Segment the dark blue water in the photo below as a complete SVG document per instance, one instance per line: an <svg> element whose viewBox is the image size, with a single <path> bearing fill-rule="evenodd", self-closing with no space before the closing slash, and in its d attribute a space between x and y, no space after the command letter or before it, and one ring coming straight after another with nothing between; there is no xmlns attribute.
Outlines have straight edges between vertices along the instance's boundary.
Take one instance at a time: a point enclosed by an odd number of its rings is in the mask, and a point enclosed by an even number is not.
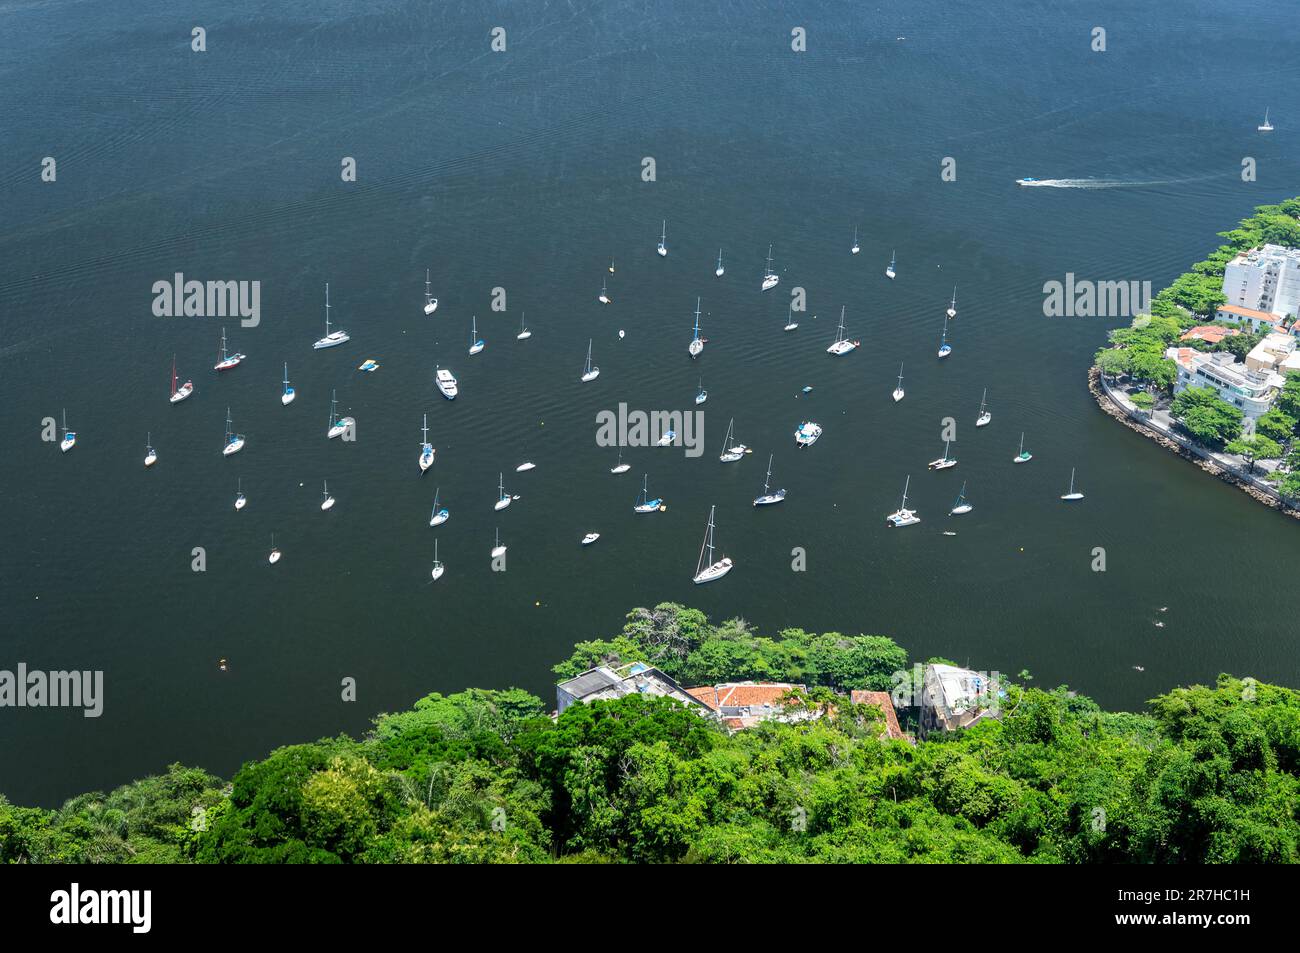
<svg viewBox="0 0 1300 953"><path fill-rule="evenodd" d="M519 685L551 698L549 667L577 641L616 633L629 607L673 599L774 632L785 627L890 634L911 652L1068 684L1116 708L1224 671L1297 685L1300 641L1287 583L1298 527L1124 429L1095 409L1084 370L1116 319L1043 317L1043 282L1078 277L1166 284L1255 206L1300 193L1297 128L1284 94L1300 72L1300 44L1288 3L1137 3L632 4L204 3L149 10L75 1L0 5L0 327L0 400L5 412L0 667L104 669L105 713L0 709L0 790L16 801L47 803L186 761L223 773L279 744L351 730L432 690ZM261 281L262 324L223 323L247 362L221 378L212 371L222 320L153 317L151 285L178 272L197 279ZM594 445L600 409L690 409L700 373L707 389L704 456L629 448L631 474L610 476L615 452ZM709 505L736 570L707 589L690 584ZM80 442L68 456L39 439L42 420L66 409ZM324 439L331 388L359 425L355 445ZM317 353L325 281L350 345ZM899 532L883 526L909 473L922 524ZM957 419L956 469L928 474L946 416ZM715 458L731 416L755 454L727 468ZM769 451L788 502L755 512ZM952 285L960 286L951 359L934 358ZM630 512L644 471L669 510L649 518ZM198 392L175 408L166 402L173 353ZM1023 177L1107 180L1113 187L1017 189ZM710 343L697 363L686 356L697 294ZM463 396L449 404L432 387L435 363L455 369ZM249 445L233 459L220 456L227 405ZM860 351L828 357L841 304ZM423 479L415 465L424 412L439 456ZM827 429L819 445L796 453L791 432L808 417ZM782 334L792 286L808 290L799 331ZM500 515L492 510L499 470L522 499ZM509 548L507 573L492 573L487 556L498 528ZM769 242L783 281L775 292L758 291ZM1075 466L1087 501L1071 509L1057 500ZM944 517L963 480L976 511L958 521ZM453 517L436 531L426 525L435 485ZM424 268L434 269L437 315L421 314ZM278 401L284 360L299 394L287 410ZM579 384L588 337L602 376ZM906 400L889 401L899 362L906 362ZM428 585L435 534L447 576ZM1036 460L1010 466L1022 429ZM993 426L971 426L987 386ZM488 349L466 356L472 315ZM161 457L153 472L141 466L147 432ZM339 503L329 515L317 509L323 478ZM595 301L612 255L611 307ZM1257 158L1259 181L1240 181L1242 156ZM207 53L190 51L192 26L207 28ZM793 26L808 30L808 52L789 50ZM42 157L57 158L57 182L40 181ZM358 181L340 181L342 157L357 159ZM507 28L507 52L488 49L496 25ZM1107 28L1107 52L1089 50L1096 25ZM957 159L957 181L940 181L942 158ZM792 548L807 550L808 571L791 572ZM207 572L190 571L192 548L206 549ZM1090 571L1095 546L1107 550L1107 572ZM357 679L358 701L340 701L345 677ZM644 156L656 158L657 182L640 179ZM653 254L664 217L671 255ZM495 287L507 289L507 311L490 310ZM1267 105L1278 131L1254 132ZM237 478L251 503L232 511ZM534 337L514 340L523 310ZM285 558L267 566L272 533ZM882 276L894 248L899 279ZM719 245L728 274L712 276Z"/></svg>

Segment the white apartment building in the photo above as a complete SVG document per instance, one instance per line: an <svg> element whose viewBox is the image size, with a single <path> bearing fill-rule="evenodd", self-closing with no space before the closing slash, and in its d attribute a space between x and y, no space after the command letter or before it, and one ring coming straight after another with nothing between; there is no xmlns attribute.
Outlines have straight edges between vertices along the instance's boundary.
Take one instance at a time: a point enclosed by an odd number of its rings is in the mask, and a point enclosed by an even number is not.
<svg viewBox="0 0 1300 953"><path fill-rule="evenodd" d="M1300 311L1300 249L1291 249L1271 243L1238 255L1225 266L1223 292L1229 305L1270 313L1279 317L1296 316Z"/></svg>
<svg viewBox="0 0 1300 953"><path fill-rule="evenodd" d="M1213 387L1223 400L1241 409L1244 415L1243 434L1253 433L1255 421L1269 410L1285 382L1283 376L1271 370L1249 368L1226 352L1202 352L1187 348L1170 348L1165 354L1176 362L1177 372L1174 390L1175 395L1190 387Z"/></svg>

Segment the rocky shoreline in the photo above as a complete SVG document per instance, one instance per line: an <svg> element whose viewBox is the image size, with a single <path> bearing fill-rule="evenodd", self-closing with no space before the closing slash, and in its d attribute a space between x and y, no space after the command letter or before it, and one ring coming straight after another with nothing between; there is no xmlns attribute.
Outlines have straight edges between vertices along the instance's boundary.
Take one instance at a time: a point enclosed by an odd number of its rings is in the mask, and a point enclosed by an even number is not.
<svg viewBox="0 0 1300 953"><path fill-rule="evenodd" d="M1293 519L1300 519L1300 510L1284 506L1280 499L1262 491L1230 470L1200 455L1162 434L1136 421L1115 403L1101 386L1099 368L1094 365L1088 370L1088 387L1101 410L1132 430L1142 435L1224 482L1234 486L1258 501Z"/></svg>

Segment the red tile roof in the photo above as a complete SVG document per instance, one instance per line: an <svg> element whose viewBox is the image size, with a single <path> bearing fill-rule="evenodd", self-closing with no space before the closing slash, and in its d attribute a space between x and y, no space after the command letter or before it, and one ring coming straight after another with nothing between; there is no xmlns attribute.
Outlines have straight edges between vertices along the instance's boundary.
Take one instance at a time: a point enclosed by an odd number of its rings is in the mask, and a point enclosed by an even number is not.
<svg viewBox="0 0 1300 953"><path fill-rule="evenodd" d="M880 708L884 716L886 724L885 736L892 739L901 739L905 737L900 725L889 693L882 691L852 690L850 694L850 700L852 704L867 704L874 705Z"/></svg>
<svg viewBox="0 0 1300 953"><path fill-rule="evenodd" d="M1281 320L1277 315L1267 312L1235 305L1223 305L1218 308L1218 312L1226 312L1237 315L1264 321L1271 323L1277 323Z"/></svg>
<svg viewBox="0 0 1300 953"><path fill-rule="evenodd" d="M1242 330L1235 328L1229 328L1213 325L1205 325L1192 328L1180 336L1179 340L1201 340L1213 345L1220 342L1226 337L1240 335Z"/></svg>

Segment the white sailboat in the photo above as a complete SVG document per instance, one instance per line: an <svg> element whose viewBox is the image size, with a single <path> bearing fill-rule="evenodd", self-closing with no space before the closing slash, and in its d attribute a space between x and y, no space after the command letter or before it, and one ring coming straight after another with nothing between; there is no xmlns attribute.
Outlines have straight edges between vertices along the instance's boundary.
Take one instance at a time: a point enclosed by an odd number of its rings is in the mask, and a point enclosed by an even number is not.
<svg viewBox="0 0 1300 953"><path fill-rule="evenodd" d="M1074 490L1075 473L1075 469L1072 467L1069 489L1066 494L1061 495L1060 499L1066 501L1075 501L1084 499L1084 493Z"/></svg>
<svg viewBox="0 0 1300 953"><path fill-rule="evenodd" d="M695 584L704 584L723 577L733 568L733 562L730 558L725 556L720 560L714 561L714 532L715 528L714 519L715 506L711 506L710 513L705 535L693 580Z"/></svg>
<svg viewBox="0 0 1300 953"><path fill-rule="evenodd" d="M720 248L717 262L715 270L715 277L722 277L725 272L722 259L722 249Z"/></svg>
<svg viewBox="0 0 1300 953"><path fill-rule="evenodd" d="M1262 124L1257 127L1257 131L1266 132L1270 132L1274 130L1274 126L1269 122L1269 112L1266 107L1266 113L1263 124Z"/></svg>
<svg viewBox="0 0 1300 953"><path fill-rule="evenodd" d="M950 355L952 348L946 341L946 332L948 323L948 319L945 315L944 326L941 335L941 342L937 352L938 359L944 359Z"/></svg>
<svg viewBox="0 0 1300 953"><path fill-rule="evenodd" d="M331 439L342 436L350 427L355 425L355 419L349 416L338 417L336 411L336 391L332 391L331 408L327 430L327 437Z"/></svg>
<svg viewBox="0 0 1300 953"><path fill-rule="evenodd" d="M769 492L770 488L770 478L772 469L773 455L770 454L769 461L762 494L753 500L753 506L771 505L782 502L785 498L786 492L785 488L780 489L773 493Z"/></svg>
<svg viewBox="0 0 1300 953"><path fill-rule="evenodd" d="M607 291L607 279L602 278L602 289L598 298L601 303L607 305L612 303Z"/></svg>
<svg viewBox="0 0 1300 953"><path fill-rule="evenodd" d="M858 340L851 340L847 338L845 330L845 307L842 305L840 320L835 341L827 348L827 352L835 356L839 356L849 353L861 345Z"/></svg>
<svg viewBox="0 0 1300 953"><path fill-rule="evenodd" d="M242 478L237 480L237 494L234 503L234 508L238 511L243 509L246 505L247 501L245 496L242 492Z"/></svg>
<svg viewBox="0 0 1300 953"><path fill-rule="evenodd" d="M610 469L611 474L620 474L630 470L630 464L623 463L621 459L621 449L618 455L618 460L615 467Z"/></svg>
<svg viewBox="0 0 1300 953"><path fill-rule="evenodd" d="M907 508L907 493L910 483L910 475L905 482L902 501L898 510L888 516L887 521L891 527L901 527L915 524L921 522L915 511Z"/></svg>
<svg viewBox="0 0 1300 953"><path fill-rule="evenodd" d="M799 327L799 323L794 318L792 304L789 310L787 322L783 328L783 332L791 332Z"/></svg>
<svg viewBox="0 0 1300 953"><path fill-rule="evenodd" d="M987 388L985 388L982 396L980 410L975 426L982 427L988 425L991 421L991 414L986 408L986 402Z"/></svg>
<svg viewBox="0 0 1300 953"><path fill-rule="evenodd" d="M896 257L894 251L891 251L891 261L885 272L886 277L892 281L896 276L896 272L895 268L896 262Z"/></svg>
<svg viewBox="0 0 1300 953"><path fill-rule="evenodd" d="M1032 454L1024 450L1024 434L1022 431L1020 438L1020 448L1017 456L1013 459L1013 463L1020 464L1025 463L1032 459Z"/></svg>
<svg viewBox="0 0 1300 953"><path fill-rule="evenodd" d="M520 332L515 336L519 340L526 340L531 337L532 333L526 326L525 321L526 312L521 313L521 327Z"/></svg>
<svg viewBox="0 0 1300 953"><path fill-rule="evenodd" d="M700 405L707 401L708 393L702 386L702 376L700 380L697 393L694 400L696 405Z"/></svg>
<svg viewBox="0 0 1300 953"><path fill-rule="evenodd" d="M957 312L955 306L956 285L954 287L951 302L946 312L948 319L955 319Z"/></svg>
<svg viewBox="0 0 1300 953"><path fill-rule="evenodd" d="M491 557L494 559L505 555L507 551L507 547L500 543L499 532L499 527L496 531L496 540L493 548L491 551Z"/></svg>
<svg viewBox="0 0 1300 953"><path fill-rule="evenodd" d="M328 511L335 505L335 499L329 494L328 490L327 481L323 481L323 492L322 501L319 508L323 511Z"/></svg>
<svg viewBox="0 0 1300 953"><path fill-rule="evenodd" d="M427 424L427 413L423 415L422 438L421 449L418 460L418 463L421 473L425 472L433 465L435 457L435 450L431 443L427 440L428 429Z"/></svg>
<svg viewBox="0 0 1300 953"><path fill-rule="evenodd" d="M735 462L741 460L745 454L751 452L749 448L742 443L734 441L734 417L729 422L722 451L719 458L722 463Z"/></svg>
<svg viewBox="0 0 1300 953"><path fill-rule="evenodd" d="M220 358L214 366L214 370L222 372L233 368L242 362L242 360L247 356L241 353L230 354L227 350L227 344L225 330L223 326L221 338Z"/></svg>
<svg viewBox="0 0 1300 953"><path fill-rule="evenodd" d="M688 352L693 360L702 352L705 342L700 335L699 323L701 298L697 297L697 307L694 313L695 317L695 321L692 340L688 346Z"/></svg>
<svg viewBox="0 0 1300 953"><path fill-rule="evenodd" d="M589 346L584 367L584 371L580 379L583 383L593 381L600 375L600 368L592 366L592 339L589 339Z"/></svg>
<svg viewBox="0 0 1300 953"><path fill-rule="evenodd" d="M608 270L610 274L615 274L615 260L613 256L611 256L611 260L609 265Z"/></svg>
<svg viewBox="0 0 1300 953"><path fill-rule="evenodd" d="M494 510L500 511L510 506L513 500L518 497L514 497L504 491L503 480L503 474L499 472L499 479L498 498L494 506Z"/></svg>
<svg viewBox="0 0 1300 953"><path fill-rule="evenodd" d="M971 512L973 506L965 500L964 493L966 483L963 482L959 495L953 506L950 510L950 515L962 515Z"/></svg>
<svg viewBox="0 0 1300 953"><path fill-rule="evenodd" d="M440 488L436 488L429 524L431 526L436 526L446 522L450 515L447 508L439 506L439 502Z"/></svg>
<svg viewBox="0 0 1300 953"><path fill-rule="evenodd" d="M313 343L313 349L323 349L338 346L350 340L350 335L344 330L331 331L331 308L329 300L329 284L326 282L325 289L326 302L325 307L325 336Z"/></svg>
<svg viewBox="0 0 1300 953"><path fill-rule="evenodd" d="M779 276L773 272L771 267L772 259L772 246L770 243L765 274L761 286L761 291L766 291L776 286L779 282Z"/></svg>
<svg viewBox="0 0 1300 953"><path fill-rule="evenodd" d="M152 467L157 461L157 454L151 443L151 434L147 434L146 449L146 453L144 459L144 466L147 468Z"/></svg>
<svg viewBox="0 0 1300 953"><path fill-rule="evenodd" d="M948 453L950 442L946 439L943 456L940 458L932 461L927 465L930 470L939 470L949 468L955 466L957 462L955 459L949 458Z"/></svg>
<svg viewBox="0 0 1300 953"><path fill-rule="evenodd" d="M666 257L668 253L666 245L666 220L664 220L661 232L661 238L657 248L657 252L660 257Z"/></svg>
<svg viewBox="0 0 1300 953"><path fill-rule="evenodd" d="M225 441L223 448L223 455L229 456L242 450L245 444L245 439L244 435L232 432L231 427L232 421L229 406L227 411Z"/></svg>
<svg viewBox="0 0 1300 953"><path fill-rule="evenodd" d="M853 243L851 247L851 254L856 255L860 253L860 246L858 240L858 229L855 225Z"/></svg>
<svg viewBox="0 0 1300 953"><path fill-rule="evenodd" d="M285 362L284 367L283 391L281 400L284 407L293 402L296 396L295 388L291 386L287 372L287 362Z"/></svg>
<svg viewBox="0 0 1300 953"><path fill-rule="evenodd" d="M281 553L275 545L275 538L273 533L272 536L272 547L268 557L268 561L271 565L277 563L281 557Z"/></svg>
<svg viewBox="0 0 1300 953"><path fill-rule="evenodd" d="M171 390L169 399L170 403L175 404L185 399L191 395L194 389L193 380L187 380L184 385L177 387L176 359L174 354L171 384Z"/></svg>
<svg viewBox="0 0 1300 953"><path fill-rule="evenodd" d="M634 512L640 514L645 514L657 512L664 508L663 501L661 498L650 499L648 496L648 474L643 477L643 488L637 498L634 508Z"/></svg>
<svg viewBox="0 0 1300 953"><path fill-rule="evenodd" d="M431 574L432 581L436 581L443 576L445 569L444 565L438 558L438 541L435 537L435 554Z"/></svg>
<svg viewBox="0 0 1300 953"><path fill-rule="evenodd" d="M76 445L76 433L68 429L66 423L66 409L62 411L63 425L63 437L60 443L60 448L63 453L70 451Z"/></svg>
<svg viewBox="0 0 1300 953"><path fill-rule="evenodd" d="M478 337L476 327L476 315L472 317L472 327L470 341L470 346L468 350L469 355L475 355L481 352L485 346L485 341Z"/></svg>
<svg viewBox="0 0 1300 953"><path fill-rule="evenodd" d="M426 276L425 303L423 309L424 314L428 315L434 313L438 306L438 299L432 296L431 289L430 270L426 268Z"/></svg>
<svg viewBox="0 0 1300 953"><path fill-rule="evenodd" d="M823 429L820 424L812 421L804 421L797 429L795 433L796 445L801 448L813 445L822 435Z"/></svg>
<svg viewBox="0 0 1300 953"><path fill-rule="evenodd" d="M439 391L446 399L451 400L455 399L458 394L458 381L450 370L437 367L435 373L435 383Z"/></svg>
<svg viewBox="0 0 1300 953"><path fill-rule="evenodd" d="M898 377L898 382L896 387L892 393L892 398L894 402L900 401L904 398L905 394L903 386L903 364L900 362L900 369Z"/></svg>

